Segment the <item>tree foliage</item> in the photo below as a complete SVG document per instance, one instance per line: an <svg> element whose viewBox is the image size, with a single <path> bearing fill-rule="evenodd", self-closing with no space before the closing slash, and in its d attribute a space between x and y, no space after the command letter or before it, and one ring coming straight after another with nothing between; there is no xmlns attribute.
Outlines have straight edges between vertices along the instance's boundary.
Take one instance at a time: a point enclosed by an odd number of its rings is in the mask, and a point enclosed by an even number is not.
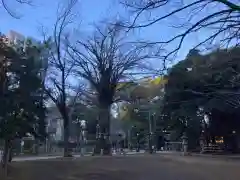
<svg viewBox="0 0 240 180"><path fill-rule="evenodd" d="M34 136L38 134L37 130L37 126L38 120L44 121L44 114L45 110L43 101L44 99L42 84L42 80L39 74L42 68L31 53L36 50L35 47L28 47L23 51L17 51L11 47L9 47L2 42L1 45L1 53L3 57L1 61L1 95L2 103L6 104L1 110L1 114L2 120L1 131L2 137L10 136L11 139L17 137L17 136L21 137L31 132Z"/></svg>
<svg viewBox="0 0 240 180"><path fill-rule="evenodd" d="M43 93L43 82L42 78L40 74L42 70L42 63L40 63L40 59L36 59L36 57L39 57L41 53L41 48L30 46L16 48L9 46L3 42L4 38L1 38L1 49L0 53L1 55L0 70L1 74L0 85L1 89L0 98L1 103L5 105L0 109L0 138L5 140L4 158L2 159L6 160L7 156L8 148L10 148L12 140L16 138L20 138L31 135L36 138L40 138L44 139L46 135L45 130L45 106L44 101L45 97Z"/></svg>
<svg viewBox="0 0 240 180"><path fill-rule="evenodd" d="M167 115L166 119L170 122L172 126L181 127L183 132L186 129L193 129L190 125L195 127L195 132L201 133L199 129L204 117L199 115L200 108L205 113L209 115L215 135L222 134L218 132L226 133L227 129L232 128L233 124L237 125L235 120L239 110L239 85L238 81L239 75L239 48L233 48L231 49L219 49L208 54L204 55L195 52L193 55L191 51L186 59L180 62L171 69L168 76L168 82L165 88L164 107L163 113ZM220 116L216 116L217 114L222 116L229 117L228 120L223 120ZM219 124L225 124L225 131ZM218 121L218 125L214 124Z"/></svg>

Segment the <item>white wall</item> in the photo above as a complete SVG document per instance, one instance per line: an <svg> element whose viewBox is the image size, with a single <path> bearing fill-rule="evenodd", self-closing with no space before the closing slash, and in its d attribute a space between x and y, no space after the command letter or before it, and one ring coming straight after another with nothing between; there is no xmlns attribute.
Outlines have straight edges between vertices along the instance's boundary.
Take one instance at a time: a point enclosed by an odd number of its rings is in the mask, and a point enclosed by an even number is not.
<svg viewBox="0 0 240 180"><path fill-rule="evenodd" d="M46 116L47 126L48 124L47 129L52 130L53 128L55 132L53 136L54 136L55 140L58 141L63 140L63 121L60 114L57 109L57 108L53 106L54 107L49 107L48 109L47 118Z"/></svg>

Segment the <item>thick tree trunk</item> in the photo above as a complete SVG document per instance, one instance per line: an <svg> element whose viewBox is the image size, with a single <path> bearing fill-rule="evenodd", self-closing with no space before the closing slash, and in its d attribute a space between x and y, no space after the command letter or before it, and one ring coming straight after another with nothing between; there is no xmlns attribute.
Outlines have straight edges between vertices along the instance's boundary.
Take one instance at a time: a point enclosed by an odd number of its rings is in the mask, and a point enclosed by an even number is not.
<svg viewBox="0 0 240 180"><path fill-rule="evenodd" d="M64 157L68 157L72 155L71 154L69 150L69 126L64 123Z"/></svg>
<svg viewBox="0 0 240 180"><path fill-rule="evenodd" d="M70 135L69 130L69 118L67 113L65 112L63 113L62 114L63 119L64 123L63 121L64 125L64 157L70 157L72 156L69 148L69 133Z"/></svg>
<svg viewBox="0 0 240 180"><path fill-rule="evenodd" d="M12 162L13 154L13 148L11 147L9 148L8 161L9 163Z"/></svg>
<svg viewBox="0 0 240 180"><path fill-rule="evenodd" d="M100 127L99 131L100 135L97 139L96 137L96 144L94 150L93 155L97 155L101 154L101 150L103 150L103 155L111 155L111 150L110 133L110 109L108 106L104 106L100 109L99 114L99 119L98 119Z"/></svg>
<svg viewBox="0 0 240 180"><path fill-rule="evenodd" d="M110 107L103 107L101 110L100 122L100 126L102 137L101 142L100 140L101 148L102 150L103 148L103 154L106 155L111 155L111 150L110 133Z"/></svg>

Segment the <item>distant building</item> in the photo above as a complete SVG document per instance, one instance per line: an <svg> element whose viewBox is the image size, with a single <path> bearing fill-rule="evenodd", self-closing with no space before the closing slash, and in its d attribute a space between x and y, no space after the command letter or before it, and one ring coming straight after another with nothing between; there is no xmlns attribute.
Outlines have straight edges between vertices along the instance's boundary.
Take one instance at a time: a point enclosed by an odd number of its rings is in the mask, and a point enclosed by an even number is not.
<svg viewBox="0 0 240 180"><path fill-rule="evenodd" d="M64 124L63 119L57 107L55 106L51 106L53 107L49 107L47 111L48 111L46 118L47 126L47 132L54 141L63 141L64 139ZM80 122L77 122L77 119L71 119L73 120L69 123L69 140L74 141L75 141L79 138L80 134ZM78 119L79 120L86 120L84 119Z"/></svg>
<svg viewBox="0 0 240 180"><path fill-rule="evenodd" d="M54 107L49 107L47 111L48 111L46 118L47 126L47 130L46 130L49 135L53 141L59 141L63 140L63 121L61 116L57 108L57 107L52 106Z"/></svg>
<svg viewBox="0 0 240 180"><path fill-rule="evenodd" d="M7 37L9 41L8 40L9 45L11 43L17 44L23 42L25 42L25 38L26 40L25 36L19 33L12 30L10 30L6 37Z"/></svg>
<svg viewBox="0 0 240 180"><path fill-rule="evenodd" d="M22 45L26 46L28 42L28 40L30 40L33 46L37 46L41 44L41 41L36 40L36 39L31 37L27 37L15 31L11 30L10 30L8 34L5 36L9 39L9 43L12 43L18 45Z"/></svg>

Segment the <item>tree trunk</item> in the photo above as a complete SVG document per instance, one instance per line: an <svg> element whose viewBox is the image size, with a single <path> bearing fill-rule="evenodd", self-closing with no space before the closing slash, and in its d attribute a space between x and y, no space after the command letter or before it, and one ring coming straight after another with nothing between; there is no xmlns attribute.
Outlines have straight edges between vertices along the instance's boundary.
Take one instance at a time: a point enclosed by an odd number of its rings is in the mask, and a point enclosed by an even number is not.
<svg viewBox="0 0 240 180"><path fill-rule="evenodd" d="M69 133L70 135L69 130L69 119L68 114L64 112L62 115L64 123L64 157L70 157L72 156L70 152L69 145Z"/></svg>
<svg viewBox="0 0 240 180"><path fill-rule="evenodd" d="M101 108L100 115L100 131L102 135L103 135L101 139L103 140L101 141L100 142L101 149L103 149L103 154L106 155L111 155L111 150L110 133L110 107L106 106L108 107L105 107Z"/></svg>
<svg viewBox="0 0 240 180"><path fill-rule="evenodd" d="M4 143L4 150L2 160L2 165L4 176L5 177L7 177L8 173L8 163L12 161L9 160L11 160L11 156L8 155L10 155L11 147L11 141L7 139L6 139Z"/></svg>
<svg viewBox="0 0 240 180"><path fill-rule="evenodd" d="M100 137L99 137L96 138L96 142L94 150L93 155L97 155L101 154L101 150L103 150L103 155L111 155L111 150L110 133L110 107L106 106L102 106L104 107L101 107L98 115L99 116L98 121L99 125L100 125L99 129ZM98 136L98 134L96 135Z"/></svg>
<svg viewBox="0 0 240 180"><path fill-rule="evenodd" d="M64 123L64 157L68 157L72 155L70 153L69 150L69 126L65 124L69 124L68 123Z"/></svg>
<svg viewBox="0 0 240 180"><path fill-rule="evenodd" d="M13 149L12 144L9 148L8 161L9 163L12 162L13 154Z"/></svg>

